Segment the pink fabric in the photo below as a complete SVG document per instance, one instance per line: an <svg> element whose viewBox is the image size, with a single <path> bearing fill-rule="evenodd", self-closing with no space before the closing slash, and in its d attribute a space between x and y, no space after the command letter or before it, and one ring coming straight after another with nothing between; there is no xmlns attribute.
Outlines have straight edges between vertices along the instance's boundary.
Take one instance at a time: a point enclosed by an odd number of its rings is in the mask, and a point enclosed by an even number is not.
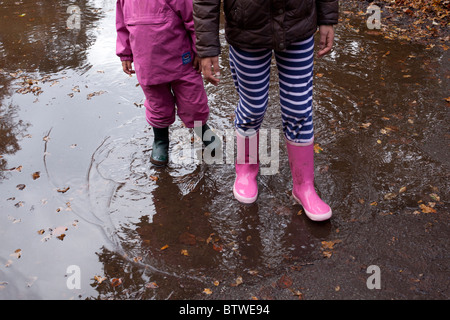
<svg viewBox="0 0 450 320"><path fill-rule="evenodd" d="M123 60L134 61L134 66L138 80L141 85L153 85L170 82L180 78L190 71L195 54L195 38L192 8L193 8L193 0L117 0L116 9L116 27L117 31L116 54Z"/></svg>
<svg viewBox="0 0 450 320"><path fill-rule="evenodd" d="M144 92L146 99L144 104L146 108L146 118L148 123L152 126L159 128L167 127L175 121L175 111L187 128L193 128L196 121L200 121L205 124L209 116L209 108L206 93L204 89L202 77L191 67L191 72L181 78L168 83L148 86L141 86Z"/></svg>
<svg viewBox="0 0 450 320"><path fill-rule="evenodd" d="M306 215L313 221L323 221L329 219L332 214L331 208L326 203L320 199L315 190L314 183L314 144L312 143L306 146L299 146L287 142L287 148L290 166L293 179L293 189L292 193L294 198L302 205Z"/></svg>

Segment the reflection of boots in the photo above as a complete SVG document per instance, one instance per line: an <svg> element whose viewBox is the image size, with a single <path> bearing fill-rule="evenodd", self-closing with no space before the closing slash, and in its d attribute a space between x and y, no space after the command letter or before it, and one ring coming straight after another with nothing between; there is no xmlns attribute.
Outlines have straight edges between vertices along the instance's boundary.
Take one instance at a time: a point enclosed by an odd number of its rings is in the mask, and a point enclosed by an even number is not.
<svg viewBox="0 0 450 320"><path fill-rule="evenodd" d="M259 158L258 154L259 148L259 132L250 137L243 136L236 131L237 151L237 157L235 166L236 172L236 178L234 183L233 192L236 199L243 203L253 203L256 199L258 195L257 177L259 169Z"/></svg>
<svg viewBox="0 0 450 320"><path fill-rule="evenodd" d="M169 137L169 127L163 128L157 128L153 127L154 139L152 151L150 160L154 165L159 166L165 166L168 162Z"/></svg>
<svg viewBox="0 0 450 320"><path fill-rule="evenodd" d="M287 148L290 167L293 179L293 196L302 206L307 216L312 220L317 221L321 221L329 219L332 214L331 208L323 201L320 198L317 194L314 187L314 147L313 143L306 146L301 146L295 145L287 141Z"/></svg>

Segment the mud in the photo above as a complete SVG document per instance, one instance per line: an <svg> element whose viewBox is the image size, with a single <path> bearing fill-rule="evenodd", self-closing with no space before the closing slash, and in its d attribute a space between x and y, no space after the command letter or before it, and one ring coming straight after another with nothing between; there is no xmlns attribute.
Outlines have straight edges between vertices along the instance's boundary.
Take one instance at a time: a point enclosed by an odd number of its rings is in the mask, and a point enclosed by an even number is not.
<svg viewBox="0 0 450 320"><path fill-rule="evenodd" d="M171 128L170 164L166 169L153 168L150 163L152 133L145 120L142 93L135 78L123 75L119 59L115 56L114 1L77 1L80 9L80 29L68 26L70 1L40 1L0 2L0 186L0 299L153 299L232 300L407 299L439 300L449 298L449 202L449 139L448 130L449 54L442 46L388 39L367 29L364 20L355 14L337 28L335 50L315 63L315 100L316 186L324 200L333 208L332 220L322 223L310 222L290 195L292 184L281 128L275 63L272 75L270 105L263 124L271 151L279 150L279 162L274 163L275 171L259 176L259 199L252 205L239 204L233 197L234 165L224 156L218 164L199 161L201 150L194 135L177 120ZM210 126L224 138L224 147L228 144L226 133L232 131L234 108L237 98L229 71L226 41L222 38L224 50L220 56L223 76L219 88L205 83L211 107ZM374 265L379 271L377 280L371 276ZM377 282L381 288L370 288Z"/></svg>

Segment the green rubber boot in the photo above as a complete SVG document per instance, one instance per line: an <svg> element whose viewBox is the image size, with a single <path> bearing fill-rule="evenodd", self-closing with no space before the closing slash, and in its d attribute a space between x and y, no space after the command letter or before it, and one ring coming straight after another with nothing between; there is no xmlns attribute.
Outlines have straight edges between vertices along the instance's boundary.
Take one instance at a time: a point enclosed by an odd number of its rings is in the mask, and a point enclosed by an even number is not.
<svg viewBox="0 0 450 320"><path fill-rule="evenodd" d="M167 165L168 161L169 137L169 127L163 128L157 128L153 127L154 139L152 151L150 159L151 163L157 166L163 166Z"/></svg>

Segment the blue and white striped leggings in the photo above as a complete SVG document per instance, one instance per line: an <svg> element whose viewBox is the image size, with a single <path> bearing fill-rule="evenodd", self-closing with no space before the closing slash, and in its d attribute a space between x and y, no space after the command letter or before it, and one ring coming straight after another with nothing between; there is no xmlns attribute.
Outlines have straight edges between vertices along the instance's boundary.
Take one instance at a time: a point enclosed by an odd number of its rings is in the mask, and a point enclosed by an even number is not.
<svg viewBox="0 0 450 320"><path fill-rule="evenodd" d="M282 126L285 137L292 142L304 145L312 143L314 136L312 113L314 43L314 36L308 39L291 44L285 51L275 51L275 55L279 76L280 101L282 118ZM236 88L239 94L239 101L235 113L235 128L244 136L249 129L259 130L268 105L269 95L270 71L272 55L272 49L260 49L244 50L230 46L230 67Z"/></svg>

